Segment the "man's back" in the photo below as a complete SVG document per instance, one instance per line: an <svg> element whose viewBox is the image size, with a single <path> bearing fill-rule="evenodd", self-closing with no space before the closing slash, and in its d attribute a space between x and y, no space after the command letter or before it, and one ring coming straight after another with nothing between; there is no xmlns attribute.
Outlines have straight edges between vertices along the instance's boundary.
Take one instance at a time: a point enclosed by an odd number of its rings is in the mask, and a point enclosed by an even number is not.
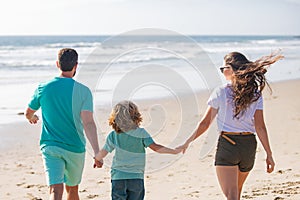
<svg viewBox="0 0 300 200"><path fill-rule="evenodd" d="M77 82L72 79L76 73L78 62L78 55L75 49L68 48L64 48L58 51L58 59L55 66L60 70L60 76L53 79L43 84L39 85L31 99L26 110L25 115L30 124L38 124L39 117L35 113L40 107L42 111L43 124L40 144L46 176L47 183L50 188L50 199L61 200L62 198L65 186L67 193L67 199L79 199L79 185L81 181L85 158L85 137L83 133L83 128L88 139L93 149L95 155L99 152L99 148L97 136L97 131L93 116L93 104L91 91L85 86ZM101 167L103 164L95 159L94 166Z"/></svg>
<svg viewBox="0 0 300 200"><path fill-rule="evenodd" d="M34 95L32 100L28 106L36 111L40 106L42 109L43 124L41 140L41 149L45 146L58 146L70 151L79 153L85 151L85 139L83 133L83 128L80 116L81 111L84 110L93 111L92 98L90 90L86 87L70 78L57 77L39 86Z"/></svg>

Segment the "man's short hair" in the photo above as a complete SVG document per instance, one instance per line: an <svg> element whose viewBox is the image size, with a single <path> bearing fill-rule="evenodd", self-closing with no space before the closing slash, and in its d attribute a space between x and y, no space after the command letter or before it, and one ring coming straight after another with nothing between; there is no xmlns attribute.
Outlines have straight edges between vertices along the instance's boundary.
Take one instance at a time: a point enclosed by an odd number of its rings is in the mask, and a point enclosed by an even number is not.
<svg viewBox="0 0 300 200"><path fill-rule="evenodd" d="M64 48L60 50L58 54L58 60L60 67L61 70L64 71L71 71L78 62L78 56L77 52L73 49L69 48Z"/></svg>

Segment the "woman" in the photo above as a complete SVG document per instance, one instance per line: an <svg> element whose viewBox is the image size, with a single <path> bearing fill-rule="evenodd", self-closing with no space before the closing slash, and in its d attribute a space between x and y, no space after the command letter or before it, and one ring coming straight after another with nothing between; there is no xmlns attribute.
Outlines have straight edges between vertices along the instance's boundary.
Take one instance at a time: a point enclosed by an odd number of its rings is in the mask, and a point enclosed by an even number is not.
<svg viewBox="0 0 300 200"><path fill-rule="evenodd" d="M210 97L208 101L208 107L206 113L195 131L181 147L185 151L191 142L197 138L208 129L216 115L217 117L217 122L220 135L218 142L217 150L215 158L215 163L218 180L224 194L228 200L236 200L240 198L243 185L248 175L254 164L256 149L256 139L254 133L256 132L259 139L266 153L267 172L271 173L274 169L275 164L273 159L263 115L263 103L262 92L267 82L264 74L268 71L265 68L284 57L278 54L273 54L261 58L253 62L248 60L243 54L236 52L232 52L225 56L223 65L220 69L224 76L229 83L215 90Z"/></svg>

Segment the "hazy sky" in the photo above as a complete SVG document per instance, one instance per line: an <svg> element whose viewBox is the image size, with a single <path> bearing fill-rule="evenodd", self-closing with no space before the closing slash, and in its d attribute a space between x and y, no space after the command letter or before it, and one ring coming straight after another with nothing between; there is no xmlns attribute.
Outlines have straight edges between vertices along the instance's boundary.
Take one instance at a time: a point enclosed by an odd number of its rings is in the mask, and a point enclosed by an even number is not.
<svg viewBox="0 0 300 200"><path fill-rule="evenodd" d="M254 34L258 35L262 34L267 35L300 35L300 0L5 0L1 2L0 11L0 35L50 35L54 34L59 35L77 35L86 34L91 35L118 34L135 29L144 28L158 28L167 29L184 34L226 35L231 34L237 35L242 34L250 35Z"/></svg>

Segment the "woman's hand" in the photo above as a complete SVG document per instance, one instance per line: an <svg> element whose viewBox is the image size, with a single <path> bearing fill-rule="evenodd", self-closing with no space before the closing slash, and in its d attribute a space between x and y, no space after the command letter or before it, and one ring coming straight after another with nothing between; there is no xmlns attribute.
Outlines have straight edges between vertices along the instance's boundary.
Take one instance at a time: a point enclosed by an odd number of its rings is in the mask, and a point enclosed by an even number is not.
<svg viewBox="0 0 300 200"><path fill-rule="evenodd" d="M178 154L182 152L184 150L180 148L175 148L174 150L174 154Z"/></svg>
<svg viewBox="0 0 300 200"><path fill-rule="evenodd" d="M270 173L274 171L275 163L272 157L273 156L267 156L266 160L267 168L267 172Z"/></svg>
<svg viewBox="0 0 300 200"><path fill-rule="evenodd" d="M183 155L184 154L189 145L189 144L187 141L186 143L182 145L177 147L176 149L178 149L182 150Z"/></svg>

